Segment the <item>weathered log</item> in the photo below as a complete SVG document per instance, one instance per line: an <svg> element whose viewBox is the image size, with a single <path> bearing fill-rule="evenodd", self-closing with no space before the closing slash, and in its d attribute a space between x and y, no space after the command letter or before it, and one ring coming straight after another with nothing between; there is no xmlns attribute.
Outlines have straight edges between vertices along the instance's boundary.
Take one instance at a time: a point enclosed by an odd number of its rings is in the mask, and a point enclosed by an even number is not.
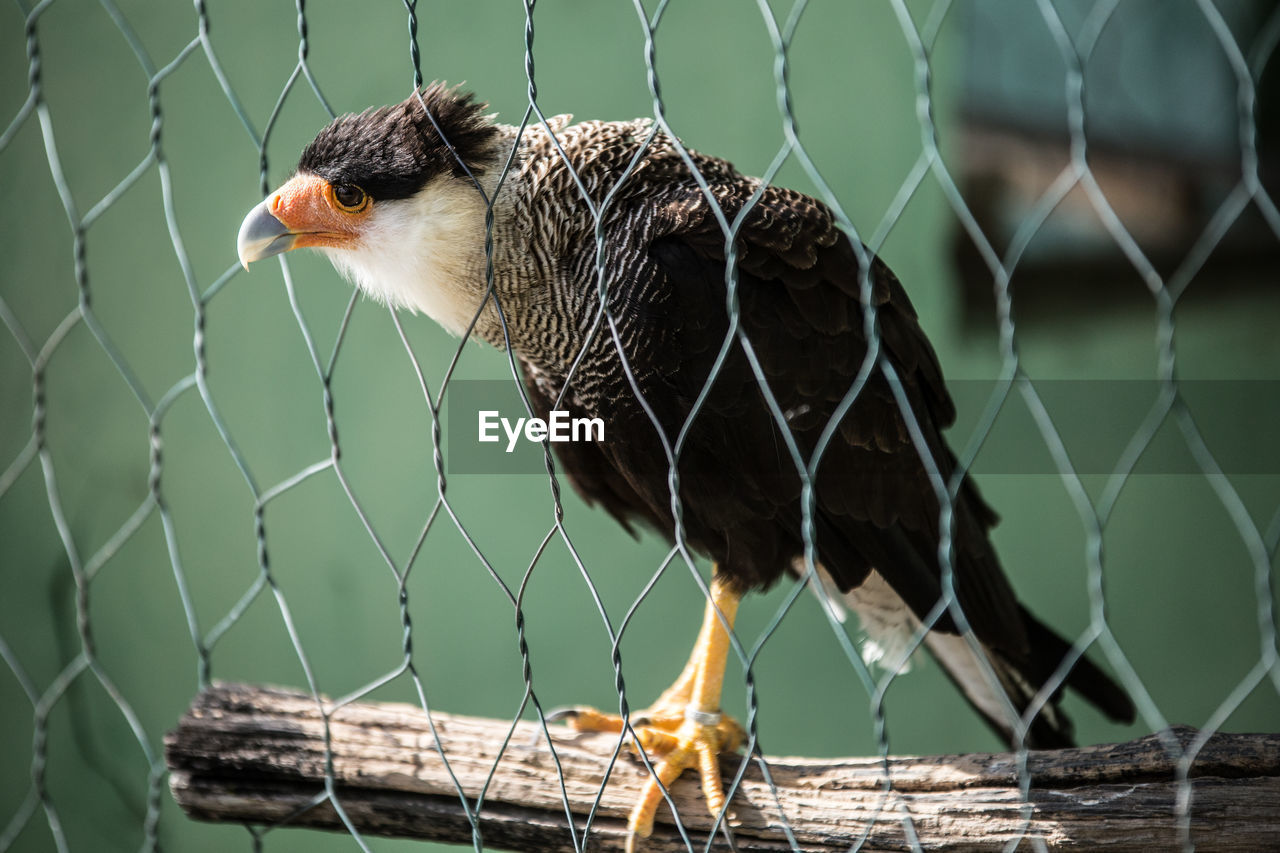
<svg viewBox="0 0 1280 853"><path fill-rule="evenodd" d="M627 815L648 771L624 749L609 769L619 739L551 727L551 747L541 724L462 717L391 703L352 703L335 710L304 693L223 683L202 692L165 744L173 796L189 815L200 820L302 825L342 830L346 825L332 800L358 832L472 844L474 821L486 846L503 849L571 852L570 817L584 850L621 850ZM865 850L911 850L904 819L925 850L998 850L1020 837L1041 839L1050 849L1159 850L1179 847L1177 757L1168 755L1161 737L1151 735L1127 743L1028 754L1029 796L1021 794L1014 754L984 754L821 760L769 757L766 764L776 797L756 761L749 767L730 808L732 831L739 851L790 851L783 818L799 850L844 851L865 835ZM1198 851L1280 851L1280 735L1217 734L1207 740L1191 767L1190 833ZM673 787L672 796L695 850L702 850L713 825L691 773ZM646 851L686 850L669 809L664 807ZM1181 726L1169 733L1183 746L1195 739L1195 730ZM721 759L727 783L738 769L739 756ZM335 797L324 798L327 778Z"/></svg>

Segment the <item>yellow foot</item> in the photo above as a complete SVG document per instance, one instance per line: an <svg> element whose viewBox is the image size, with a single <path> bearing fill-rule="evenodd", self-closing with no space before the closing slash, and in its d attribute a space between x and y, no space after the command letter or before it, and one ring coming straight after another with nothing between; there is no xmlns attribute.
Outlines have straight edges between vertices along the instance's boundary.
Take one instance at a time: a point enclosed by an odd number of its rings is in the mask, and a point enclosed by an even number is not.
<svg viewBox="0 0 1280 853"><path fill-rule="evenodd" d="M669 788L685 769L696 767L700 772L706 805L713 817L718 817L726 806L717 757L721 752L737 750L746 739L744 729L735 721L721 715L719 710L730 635L741 595L715 572L713 576L702 626L691 658L673 685L665 691L648 711L630 717L637 746L648 758L653 770L629 818L626 850L633 853L638 839L651 835L656 811L663 798L663 788ZM623 719L587 708L576 708L551 716L568 721L576 730L619 733L624 730Z"/></svg>
<svg viewBox="0 0 1280 853"><path fill-rule="evenodd" d="M733 719L716 712L680 711L664 708L656 708L632 716L631 721L636 740L631 745L644 751L653 769L628 820L627 853L636 850L636 838L647 838L652 832L656 812L663 799L663 788L669 788L684 770L696 767L700 773L703 792L708 811L717 818L726 805L718 760L719 753L736 751L746 740L745 730ZM563 720L578 731L619 733L624 729L622 717L602 713L594 709L579 707L554 713L554 719Z"/></svg>

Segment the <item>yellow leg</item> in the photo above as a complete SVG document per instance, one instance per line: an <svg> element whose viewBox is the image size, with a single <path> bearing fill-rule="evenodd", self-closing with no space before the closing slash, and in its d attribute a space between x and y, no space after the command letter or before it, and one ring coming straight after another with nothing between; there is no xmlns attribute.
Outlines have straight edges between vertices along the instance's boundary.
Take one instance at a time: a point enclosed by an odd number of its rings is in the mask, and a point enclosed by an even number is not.
<svg viewBox="0 0 1280 853"><path fill-rule="evenodd" d="M737 750L745 740L745 732L737 722L720 714L720 702L729 647L729 633L734 623L740 596L713 576L702 625L690 659L678 677L650 708L631 717L638 747L651 759L653 770L630 816L627 851L634 851L637 839L651 835L655 814L662 801L662 789L671 785L686 768L697 767L701 776L704 795L709 812L717 817L726 805L717 757L721 752ZM622 732L622 718L587 708L574 708L556 715L580 731Z"/></svg>
<svg viewBox="0 0 1280 853"><path fill-rule="evenodd" d="M717 757L720 752L737 750L745 737L739 724L720 715L720 703L730 641L730 634L741 596L713 576L710 599L707 604L701 629L688 665L675 684L661 696L657 705L669 707L684 699L685 707L674 732L644 728L637 733L644 749L660 756L629 819L628 851L635 850L635 839L651 835L656 811L662 800L662 789L671 785L686 768L698 767L707 808L713 816L718 816L726 805Z"/></svg>

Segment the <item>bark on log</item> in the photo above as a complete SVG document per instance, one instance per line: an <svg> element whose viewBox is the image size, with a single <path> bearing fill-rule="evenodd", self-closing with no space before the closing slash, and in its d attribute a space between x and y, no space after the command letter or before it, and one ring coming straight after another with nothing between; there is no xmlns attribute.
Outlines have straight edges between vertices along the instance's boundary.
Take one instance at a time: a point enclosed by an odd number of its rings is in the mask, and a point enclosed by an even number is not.
<svg viewBox="0 0 1280 853"><path fill-rule="evenodd" d="M1142 851L1179 849L1176 766L1159 737L1152 735L1128 743L1029 754L1030 794L1020 794L1015 756L1006 753L889 758L892 792L885 794L885 765L874 757L827 760L767 758L768 773L778 790L775 799L757 763L752 763L731 806L733 832L739 851L789 851L782 813L800 850L844 851L866 834L865 850L910 850L903 814L925 850L998 850L1020 837L1041 839L1052 850ZM607 770L618 738L551 728L554 757L541 726L432 713L435 734L422 709L398 703L352 703L329 713L333 789L343 814L362 833L471 844L473 832L453 778L465 793L487 848L571 852L567 799L577 837L587 831L586 851L621 850L626 818L648 771L624 749L611 771ZM300 825L342 830L345 825L329 799L307 809L324 791L327 768L324 712L309 694L246 685L220 684L201 693L165 744L173 795L188 815L201 820ZM1191 839L1201 851L1280 851L1280 735L1216 734L1208 740L1192 766ZM686 774L671 792L695 850L703 850L712 824L693 774ZM647 852L686 850L669 809L663 806ZM726 784L739 767L739 756L722 758ZM1184 746L1195 738L1196 730L1180 726L1171 733ZM563 767L563 795L555 761ZM600 804L586 829L597 796Z"/></svg>

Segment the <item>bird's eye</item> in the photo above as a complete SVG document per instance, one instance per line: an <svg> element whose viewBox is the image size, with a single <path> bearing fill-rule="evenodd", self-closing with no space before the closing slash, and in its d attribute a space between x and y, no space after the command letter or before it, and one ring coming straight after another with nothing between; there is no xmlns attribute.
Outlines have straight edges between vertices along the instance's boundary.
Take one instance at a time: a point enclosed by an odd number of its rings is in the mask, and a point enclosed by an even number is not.
<svg viewBox="0 0 1280 853"><path fill-rule="evenodd" d="M338 184L333 187L333 197L336 202L344 211L354 213L364 209L368 202L368 196L361 188L352 184Z"/></svg>

